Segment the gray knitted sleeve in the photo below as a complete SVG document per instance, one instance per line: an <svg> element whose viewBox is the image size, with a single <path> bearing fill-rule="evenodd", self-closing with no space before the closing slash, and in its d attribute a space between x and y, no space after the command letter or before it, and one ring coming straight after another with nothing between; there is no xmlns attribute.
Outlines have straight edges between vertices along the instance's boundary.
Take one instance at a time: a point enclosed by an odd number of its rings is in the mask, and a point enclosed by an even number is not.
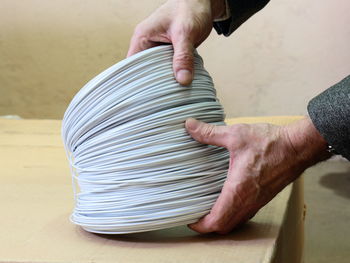
<svg viewBox="0 0 350 263"><path fill-rule="evenodd" d="M340 154L344 157L350 160L350 75L338 83L323 92L311 100L308 105L308 112L311 119L316 128L328 143L330 145Z"/></svg>

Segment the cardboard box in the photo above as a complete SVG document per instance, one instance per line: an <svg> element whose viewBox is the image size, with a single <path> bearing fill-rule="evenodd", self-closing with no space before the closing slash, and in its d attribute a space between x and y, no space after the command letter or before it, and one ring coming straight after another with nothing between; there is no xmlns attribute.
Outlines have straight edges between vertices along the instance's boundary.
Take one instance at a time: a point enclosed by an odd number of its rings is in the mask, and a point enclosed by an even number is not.
<svg viewBox="0 0 350 263"><path fill-rule="evenodd" d="M227 235L200 235L190 230L186 226L152 232L128 235L98 235L89 233L70 223L69 217L73 207L73 196L70 173L60 136L60 121L52 120L0 120L0 148L1 180L0 203L1 210L0 225L0 262L43 262L50 263L77 262L81 263L94 262L98 263L117 262L244 262L301 262L303 246L303 221L304 213L303 206L302 182L300 178L294 185L290 185L265 207L245 226ZM228 120L229 123L244 122L270 122L280 124L284 124L299 118L291 117L277 117L273 118L249 118Z"/></svg>

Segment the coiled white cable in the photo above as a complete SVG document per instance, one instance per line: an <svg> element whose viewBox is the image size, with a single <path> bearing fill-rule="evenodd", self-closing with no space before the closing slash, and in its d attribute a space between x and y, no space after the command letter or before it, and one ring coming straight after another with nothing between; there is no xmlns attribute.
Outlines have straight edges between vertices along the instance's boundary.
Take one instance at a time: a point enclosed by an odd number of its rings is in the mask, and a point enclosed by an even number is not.
<svg viewBox="0 0 350 263"><path fill-rule="evenodd" d="M199 55L195 53L195 73L192 85L188 87L181 86L174 79L172 68L173 46L159 46L139 53L120 62L109 68L88 82L75 96L67 109L63 119L62 134L73 177L73 185L80 190L75 189L75 207L70 220L90 232L112 234L140 232L166 228L195 222L210 210L222 188L228 167L228 152L223 148L201 144L193 140L185 131L184 123L187 118L192 117L212 124L223 125L224 112L216 96L211 77L203 67L203 62Z"/></svg>

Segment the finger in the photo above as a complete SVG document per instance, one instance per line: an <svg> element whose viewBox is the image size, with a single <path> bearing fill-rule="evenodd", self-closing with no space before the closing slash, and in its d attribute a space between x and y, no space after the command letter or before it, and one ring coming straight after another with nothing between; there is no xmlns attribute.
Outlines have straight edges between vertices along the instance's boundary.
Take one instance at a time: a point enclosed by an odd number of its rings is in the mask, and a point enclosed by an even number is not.
<svg viewBox="0 0 350 263"><path fill-rule="evenodd" d="M141 35L135 33L133 37L131 38L130 45L128 52L127 57L129 57L139 52L158 45L158 43L155 43L145 36L141 36Z"/></svg>
<svg viewBox="0 0 350 263"><path fill-rule="evenodd" d="M197 222L188 226L195 231L201 233L208 233L213 232L226 233L230 231L239 221L236 213L242 213L242 209L240 212L238 209L242 203L239 197L235 195L235 191L229 183L225 182L221 193L211 210L209 214L205 216Z"/></svg>
<svg viewBox="0 0 350 263"><path fill-rule="evenodd" d="M185 38L174 38L173 41L174 52L173 63L173 69L176 79L179 83L183 85L190 85L193 79L194 65L194 55L193 53L194 49L192 44L189 39Z"/></svg>
<svg viewBox="0 0 350 263"><path fill-rule="evenodd" d="M225 234L242 225L253 217L256 216L255 215L263 205L259 203L251 205L246 205L246 200L250 197L246 197L239 195L237 189L241 186L237 185L234 185L226 180L221 193L211 210L209 214L204 217L197 222L188 226L196 232L203 233L216 232L220 234Z"/></svg>
<svg viewBox="0 0 350 263"><path fill-rule="evenodd" d="M227 126L217 126L210 124L205 123L192 118L190 118L186 120L185 126L189 134L197 141L201 143L218 146L225 147L227 148L228 144L228 140L230 136L229 127Z"/></svg>

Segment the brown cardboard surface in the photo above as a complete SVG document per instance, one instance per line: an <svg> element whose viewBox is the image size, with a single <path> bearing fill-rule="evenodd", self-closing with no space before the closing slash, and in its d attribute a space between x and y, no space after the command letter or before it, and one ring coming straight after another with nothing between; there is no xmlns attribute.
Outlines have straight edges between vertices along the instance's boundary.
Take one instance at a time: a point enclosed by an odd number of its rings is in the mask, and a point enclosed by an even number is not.
<svg viewBox="0 0 350 263"><path fill-rule="evenodd" d="M69 216L73 207L73 198L70 173L60 136L60 121L50 120L0 120L0 178L1 182L0 201L1 212L0 223L0 262L142 262L271 262L277 254L281 259L288 254L283 248L293 247L293 253L302 254L302 210L297 208L303 206L300 190L301 182L288 187L263 209L245 226L227 235L200 235L190 230L185 226L171 229L131 235L98 235L89 233L69 222ZM245 122L267 122L285 124L300 117L271 117L269 118L241 118L227 121L228 123ZM298 233L299 238L290 239L282 230L287 227L290 233ZM285 226L288 222L292 227ZM292 247L290 242L294 242Z"/></svg>

